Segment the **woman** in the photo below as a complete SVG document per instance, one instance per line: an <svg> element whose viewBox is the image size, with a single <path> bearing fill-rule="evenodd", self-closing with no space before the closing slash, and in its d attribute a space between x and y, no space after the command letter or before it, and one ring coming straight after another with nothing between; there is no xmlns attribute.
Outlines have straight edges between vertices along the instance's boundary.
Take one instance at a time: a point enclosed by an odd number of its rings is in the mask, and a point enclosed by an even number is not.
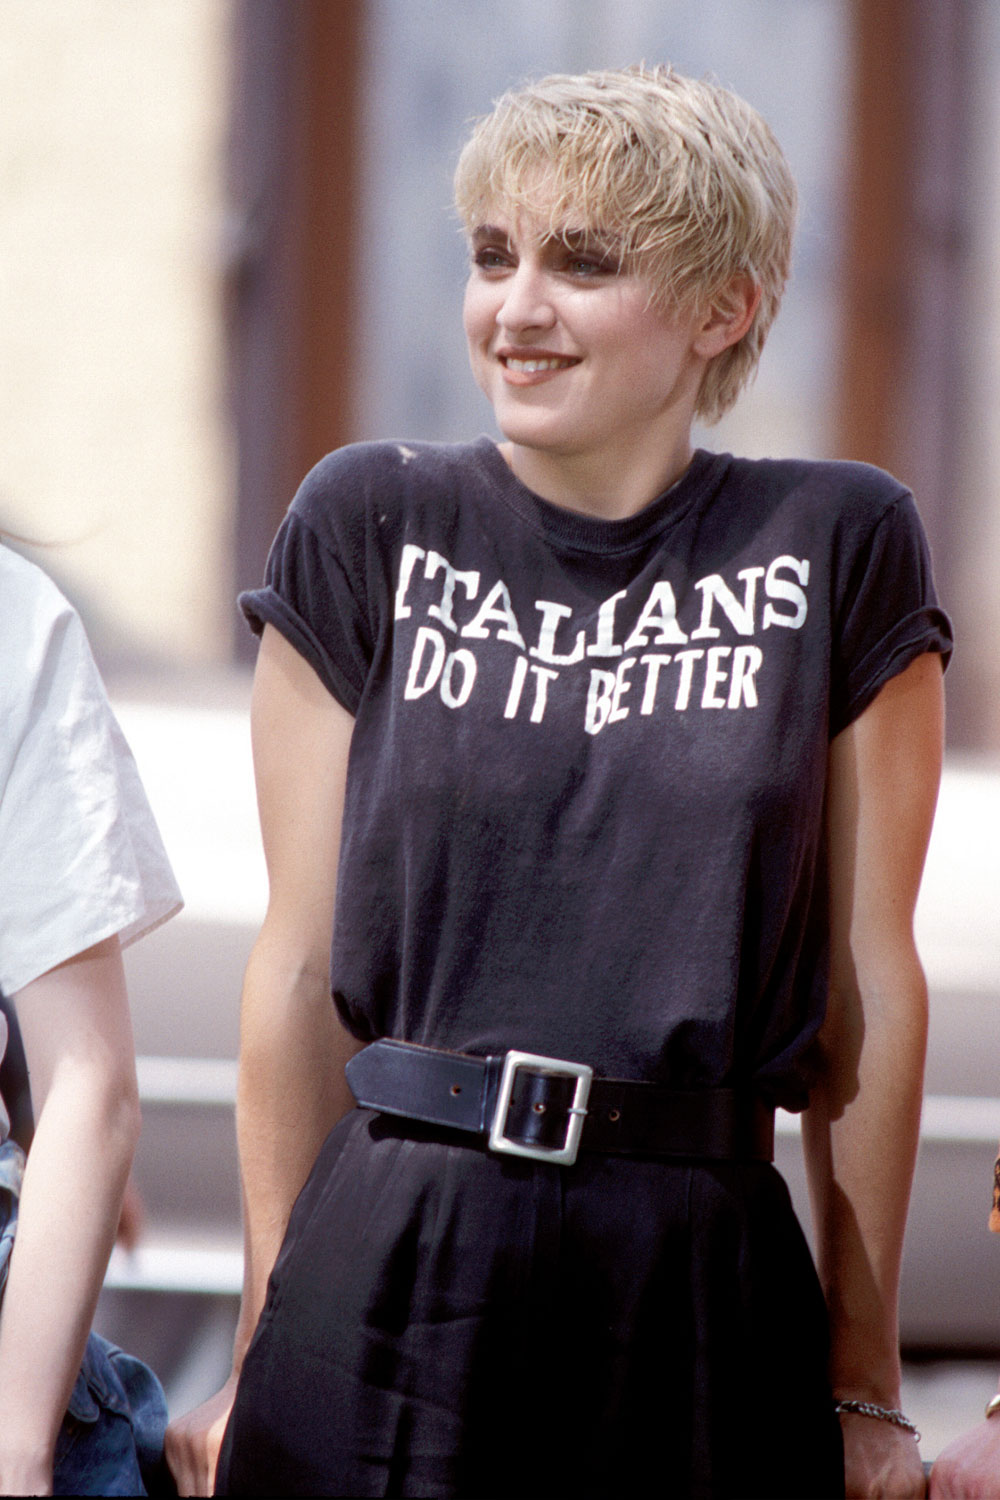
<svg viewBox="0 0 1000 1500"><path fill-rule="evenodd" d="M360 445L330 456L307 478L273 547L266 586L243 601L261 640L252 728L272 898L245 980L239 1107L248 1271L233 1376L223 1393L167 1437L182 1490L206 1486L234 1392L218 1475L219 1492L427 1495L827 1495L848 1493L917 1495L923 1482L912 1426L900 1415L895 1286L918 1120L925 998L910 922L940 771L941 657L949 647L912 501L891 477L857 465L741 461L691 449L692 419L719 417L752 374L788 272L795 193L786 163L763 120L730 93L659 68L546 80L505 97L475 131L457 167L457 199L473 255L464 311L471 361L505 441ZM831 1340L813 1267L770 1157L773 1106L807 1104L806 1131Z"/></svg>
<svg viewBox="0 0 1000 1500"><path fill-rule="evenodd" d="M3 1171L0 1285L6 1280L0 1324L0 1492L7 1494L144 1494L143 1478L154 1470L167 1411L158 1384L147 1368L88 1332L116 1230L139 1126L139 1104L121 948L176 912L181 902L132 759L111 711L77 616L40 569L0 545L0 587L4 616L4 668L0 693L0 988L20 1027L36 1127L25 1166L28 1127L15 1113L15 1142L0 1099L0 1161ZM9 1034L0 1014L0 1058ZM23 1101L8 1097L12 1115Z"/></svg>

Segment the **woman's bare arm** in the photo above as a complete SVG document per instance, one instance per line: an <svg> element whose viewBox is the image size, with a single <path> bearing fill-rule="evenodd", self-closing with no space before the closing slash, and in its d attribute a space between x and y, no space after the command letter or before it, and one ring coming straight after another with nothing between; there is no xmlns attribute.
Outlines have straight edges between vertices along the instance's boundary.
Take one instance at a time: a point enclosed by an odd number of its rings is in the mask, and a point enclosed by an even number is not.
<svg viewBox="0 0 1000 1500"><path fill-rule="evenodd" d="M926 985L914 943L913 917L939 784L943 722L941 667L936 655L924 655L886 685L866 712L834 741L830 755L828 820L831 874L832 944L828 1014L821 1036L825 1070L804 1117L804 1140L817 1237L817 1264L831 1315L831 1375L835 1396L898 1408L900 1380L897 1297L904 1227L918 1139L927 1017ZM848 1495L903 1496L924 1494L917 1444L899 1428L869 1416L843 1417Z"/></svg>
<svg viewBox="0 0 1000 1500"><path fill-rule="evenodd" d="M0 1324L0 1493L49 1493L55 1441L80 1364L114 1236L139 1127L139 1110L130 1019L118 941L114 937L79 954L27 985L13 997L22 1033L37 1124L23 1184L18 1227Z"/></svg>
<svg viewBox="0 0 1000 1500"><path fill-rule="evenodd" d="M241 1364L263 1306L267 1283L295 1200L331 1127L354 1105L342 1069L359 1044L342 1027L330 998L329 961L344 793L353 719L332 697L302 656L270 625L262 638L253 692L252 731L259 811L269 880L269 901L264 924L252 951L243 985L237 1118L244 1211L244 1288L230 1380L217 1396L170 1427L166 1449L181 1494L209 1494Z"/></svg>

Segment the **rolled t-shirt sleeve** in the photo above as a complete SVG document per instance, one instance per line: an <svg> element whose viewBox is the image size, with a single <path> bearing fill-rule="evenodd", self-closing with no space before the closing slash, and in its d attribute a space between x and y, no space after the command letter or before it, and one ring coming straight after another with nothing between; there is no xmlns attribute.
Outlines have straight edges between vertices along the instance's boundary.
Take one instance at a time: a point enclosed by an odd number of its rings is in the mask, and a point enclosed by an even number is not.
<svg viewBox="0 0 1000 1500"><path fill-rule="evenodd" d="M852 561L835 630L830 713L831 738L859 717L891 678L904 670L916 657L928 651L938 652L947 666L953 640L949 618L938 605L934 589L928 547L912 497L903 491L886 507L871 530L863 536Z"/></svg>
<svg viewBox="0 0 1000 1500"><path fill-rule="evenodd" d="M263 588L242 593L238 602L252 630L259 634L266 623L275 626L311 665L330 692L352 714L356 714L371 663L375 634L364 537L364 480L350 448L328 456L306 477L276 536L269 555Z"/></svg>

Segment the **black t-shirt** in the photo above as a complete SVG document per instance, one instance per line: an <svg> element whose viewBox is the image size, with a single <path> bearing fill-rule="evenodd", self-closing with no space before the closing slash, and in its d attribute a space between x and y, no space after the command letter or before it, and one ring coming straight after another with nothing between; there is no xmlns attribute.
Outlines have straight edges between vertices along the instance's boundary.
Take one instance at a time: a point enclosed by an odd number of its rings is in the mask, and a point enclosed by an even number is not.
<svg viewBox="0 0 1000 1500"><path fill-rule="evenodd" d="M466 445L363 443L329 455L306 477L272 548L265 587L241 598L252 627L277 626L354 717L332 951L332 991L344 1021L364 1041L383 1035L483 1054L519 1049L591 1063L599 1073L694 1087L754 1081L788 1108L805 1102L809 1045L822 1019L828 974L823 812L828 745L918 653L950 651L949 621L936 606L925 542L911 497L892 477L864 465L740 460L699 451L681 481L625 521L593 520L542 500L519 483L490 439Z"/></svg>

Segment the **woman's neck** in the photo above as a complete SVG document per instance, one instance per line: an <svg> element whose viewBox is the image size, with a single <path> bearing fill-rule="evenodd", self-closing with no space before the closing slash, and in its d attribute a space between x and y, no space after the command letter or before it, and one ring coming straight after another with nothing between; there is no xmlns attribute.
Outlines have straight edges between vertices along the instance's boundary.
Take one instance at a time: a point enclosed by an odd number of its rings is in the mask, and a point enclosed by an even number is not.
<svg viewBox="0 0 1000 1500"><path fill-rule="evenodd" d="M661 450L638 456L633 449L627 453L603 455L598 462L593 455L554 454L508 442L499 443L499 450L514 474L532 492L558 506L598 519L621 520L636 514L680 479L690 465L694 452L689 431L666 454Z"/></svg>

